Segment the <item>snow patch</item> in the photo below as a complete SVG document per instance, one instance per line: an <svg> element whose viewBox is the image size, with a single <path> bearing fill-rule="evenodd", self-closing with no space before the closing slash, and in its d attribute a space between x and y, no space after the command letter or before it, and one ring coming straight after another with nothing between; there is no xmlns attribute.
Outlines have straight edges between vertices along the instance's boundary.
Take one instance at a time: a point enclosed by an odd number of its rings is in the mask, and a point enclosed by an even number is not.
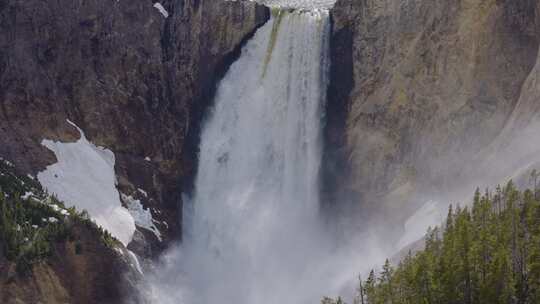
<svg viewBox="0 0 540 304"><path fill-rule="evenodd" d="M151 160L148 156L144 158L144 160L150 162Z"/></svg>
<svg viewBox="0 0 540 304"><path fill-rule="evenodd" d="M122 251L123 250L117 247L115 247L114 250L122 256L124 255L124 252Z"/></svg>
<svg viewBox="0 0 540 304"><path fill-rule="evenodd" d="M54 211L60 213L60 214L65 216L69 215L69 212L67 210L63 209L56 205L52 204L50 205L49 205Z"/></svg>
<svg viewBox="0 0 540 304"><path fill-rule="evenodd" d="M12 163L9 161L5 159L1 158L0 159L2 161L7 165L11 167L14 167L13 163Z"/></svg>
<svg viewBox="0 0 540 304"><path fill-rule="evenodd" d="M28 191L22 196L21 195L21 199L26 200L27 200L34 195L32 192Z"/></svg>
<svg viewBox="0 0 540 304"><path fill-rule="evenodd" d="M126 246L131 241L135 228L134 220L126 209L121 206L120 198L116 186L116 179L114 171L115 157L112 151L96 146L87 140L82 130L69 120L67 121L78 129L81 137L78 141L67 143L57 142L50 140L43 140L41 144L54 152L58 162L49 166L37 175L38 180L48 192L56 195L58 199L64 201L67 206L73 206L80 210L87 210L90 216L99 225L108 231Z"/></svg>
<svg viewBox="0 0 540 304"><path fill-rule="evenodd" d="M137 188L137 189L144 197L148 197L147 192L140 188Z"/></svg>
<svg viewBox="0 0 540 304"><path fill-rule="evenodd" d="M127 251L131 260L131 265L134 266L137 271L141 274L143 274L143 271L141 266L137 257L132 251L128 250Z"/></svg>
<svg viewBox="0 0 540 304"><path fill-rule="evenodd" d="M147 230L152 231L159 241L162 241L161 234L158 228L154 225L152 215L150 209L145 210L139 200L133 198L133 197L124 194L120 194L122 195L122 199L126 204L130 213L134 220L136 225Z"/></svg>
<svg viewBox="0 0 540 304"><path fill-rule="evenodd" d="M157 2L152 6L155 8L165 17L163 18L167 18L169 15L167 11L163 6L161 3Z"/></svg>

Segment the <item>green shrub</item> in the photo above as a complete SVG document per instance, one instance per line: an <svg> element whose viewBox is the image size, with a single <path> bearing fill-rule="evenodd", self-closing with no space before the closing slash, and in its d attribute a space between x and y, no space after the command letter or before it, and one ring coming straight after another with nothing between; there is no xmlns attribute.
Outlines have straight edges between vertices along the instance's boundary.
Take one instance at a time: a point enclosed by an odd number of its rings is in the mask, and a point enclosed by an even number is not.
<svg viewBox="0 0 540 304"><path fill-rule="evenodd" d="M72 207L68 208L53 195L48 195L36 181L29 177L17 175L14 171L14 167L0 159L0 243L6 257L10 261L15 262L17 271L22 274L28 273L32 269L32 265L50 256L53 252L54 244L58 242L73 241L77 239L73 234L73 229L77 224L96 232L102 243L111 249L118 245L118 241L108 232L97 226L90 218L86 211L78 212ZM75 254L82 254L82 244L77 241L75 245ZM54 210L53 205L68 211L67 217Z"/></svg>
<svg viewBox="0 0 540 304"><path fill-rule="evenodd" d="M387 263L380 274L376 276L373 270L367 281L363 282L362 287L369 304L432 303L540 303L540 203L535 182L535 189L520 192L510 181L505 188L498 187L494 193L487 191L482 195L476 190L471 208L450 208L444 227L429 229L425 242L425 249L414 254L410 253L394 268Z"/></svg>

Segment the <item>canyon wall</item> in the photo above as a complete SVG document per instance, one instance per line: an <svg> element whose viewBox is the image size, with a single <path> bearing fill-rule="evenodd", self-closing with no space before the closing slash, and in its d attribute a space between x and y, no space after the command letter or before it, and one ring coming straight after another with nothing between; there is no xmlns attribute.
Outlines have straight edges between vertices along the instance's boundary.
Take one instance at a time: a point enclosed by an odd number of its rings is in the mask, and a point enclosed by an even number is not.
<svg viewBox="0 0 540 304"><path fill-rule="evenodd" d="M14 163L21 173L35 174L56 161L54 155L40 144L44 138L71 142L78 138L77 131L65 121L70 119L83 130L90 141L113 151L116 157L116 172L119 190L126 195L136 195L138 187L147 192L149 197L139 197L144 205L149 208L164 239L162 244L147 230L139 229L130 247L141 256L156 256L169 241L180 238L181 186L189 187L195 169L199 126L204 109L210 104L216 83L239 52L242 44L270 16L267 9L252 2L236 1L166 0L160 3L166 11L163 15L150 0L123 1L104 1L64 0L51 2L7 0L0 3L0 156Z"/></svg>
<svg viewBox="0 0 540 304"><path fill-rule="evenodd" d="M61 303L102 304L137 303L144 303L135 292L140 275L135 268L130 265L134 262L129 260L127 251L123 249L114 250L103 244L96 230L83 224L76 224L71 231L73 239L55 243L51 256L32 265L31 270L27 273L20 273L14 263L5 259L3 249L0 247L0 302L7 304L30 303L57 304Z"/></svg>
<svg viewBox="0 0 540 304"><path fill-rule="evenodd" d="M361 209L361 214L372 214L376 209L384 215L393 214L392 218L404 219L417 207L419 192L442 192L452 187L475 158L498 139L517 113L538 113L538 84L538 67L533 69L537 60L540 34L540 4L534 0L460 0L456 1L436 0L338 0L332 12L333 24L331 81L329 89L327 127L326 133L328 146L325 152L325 195L330 202L348 202L350 208Z"/></svg>
<svg viewBox="0 0 540 304"><path fill-rule="evenodd" d="M250 1L166 0L160 3L166 12L159 12L156 1L102 1L62 0L54 2L5 0L0 3L0 156L14 163L21 173L34 175L56 161L54 155L40 144L43 139L75 141L79 133L65 121L70 119L83 130L90 141L115 152L118 187L122 193L139 198L145 207L150 208L164 241L160 243L151 232L140 227L130 248L142 257L156 256L171 241L181 238L181 192L191 190L196 167L201 122L215 92L216 84L239 54L241 47L269 17L268 9ZM404 220L418 205L420 196L450 190L474 161L538 119L540 91L540 3L534 0L338 0L332 11L331 63L325 133L326 139L323 166L323 200L328 208L339 202L344 211L369 217L376 213L390 220ZM137 189L143 189L149 196L141 196Z"/></svg>

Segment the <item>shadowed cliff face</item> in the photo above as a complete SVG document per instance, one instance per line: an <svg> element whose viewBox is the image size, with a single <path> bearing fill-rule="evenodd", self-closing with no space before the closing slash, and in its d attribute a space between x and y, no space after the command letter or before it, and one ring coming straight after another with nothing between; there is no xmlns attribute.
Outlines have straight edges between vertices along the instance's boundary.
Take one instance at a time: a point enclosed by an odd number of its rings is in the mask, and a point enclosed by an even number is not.
<svg viewBox="0 0 540 304"><path fill-rule="evenodd" d="M329 92L327 141L338 146L327 146L327 162L344 162L348 168L344 179L339 171L334 175L327 173L327 178L340 178L331 200L342 201L344 197L367 212L381 208L387 216L391 210L395 217L402 218L418 205L410 203L420 188L422 192L439 191L452 187L459 173L472 164L470 160L499 138L520 104L523 112L538 112L534 99L522 97L528 89L524 85L537 60L539 37L539 6L537 1L464 0L456 1L409 0L405 1L377 0L339 0L332 12L334 26L333 30L332 59L332 81ZM352 40L352 47L348 48L336 42ZM339 62L351 62L352 72L344 73L348 68ZM331 132L337 127L345 130L342 135ZM344 91L339 88L349 81L353 84ZM351 74L351 79L342 79ZM335 117L346 117L344 121Z"/></svg>
<svg viewBox="0 0 540 304"><path fill-rule="evenodd" d="M65 208L64 204L46 193L37 180L27 176L17 174L12 164L0 158L0 302L5 304L28 303L58 304L63 303L125 303L142 303L134 289L142 277L136 262L122 244L98 227L84 214Z"/></svg>
<svg viewBox="0 0 540 304"><path fill-rule="evenodd" d="M83 252L77 253L75 240L55 243L52 256L43 261L33 264L31 272L27 274L17 274L15 264L4 259L4 253L0 251L0 285L0 301L7 304L18 303L44 303L48 304L67 303L98 303L102 304L125 303L143 303L137 296L135 287L141 275L129 264L133 263L128 258L128 253L123 249L123 254L104 245L101 241L97 232L83 225L78 225L73 228L72 235Z"/></svg>
<svg viewBox="0 0 540 304"><path fill-rule="evenodd" d="M55 161L54 156L39 144L45 138L72 142L78 136L66 122L67 117L82 128L93 143L111 149L116 155L116 170L120 190L128 196L140 188L149 193L149 199L143 199L143 205L153 208L153 216L166 241L180 237L180 185L189 180L194 173L198 126L202 111L210 102L216 83L238 51L243 40L268 18L268 10L253 3L243 2L187 0L166 0L161 3L170 15L165 19L150 1L59 1L51 2L6 0L0 4L0 155L13 162L25 173L36 173ZM151 255L163 245L155 244L150 247L134 247L139 254ZM153 234L143 231L138 237L155 241Z"/></svg>

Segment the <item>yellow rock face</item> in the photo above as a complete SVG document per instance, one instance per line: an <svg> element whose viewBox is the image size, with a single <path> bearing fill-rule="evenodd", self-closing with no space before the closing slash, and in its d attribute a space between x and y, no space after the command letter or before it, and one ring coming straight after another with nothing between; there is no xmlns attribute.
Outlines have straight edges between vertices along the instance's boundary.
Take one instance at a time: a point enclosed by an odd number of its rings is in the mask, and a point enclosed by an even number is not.
<svg viewBox="0 0 540 304"><path fill-rule="evenodd" d="M463 172L468 171L475 156L495 141L507 126L516 111L538 113L540 109L533 101L538 95L537 68L533 69L537 58L540 35L538 5L534 0L527 2L480 0L440 1L340 0L333 10L334 30L332 46L335 50L332 62L340 62L347 55L352 67L350 79L352 83L349 94L341 98L329 99L329 105L343 103L347 113L342 150L350 169L348 179L343 188L358 194L356 202L366 208L391 208L397 204L405 208L398 216L405 216L418 191L446 191L463 181ZM343 70L333 69L331 88L345 82ZM387 193L415 185L403 195L386 197ZM352 39L352 49L343 51L338 42Z"/></svg>

